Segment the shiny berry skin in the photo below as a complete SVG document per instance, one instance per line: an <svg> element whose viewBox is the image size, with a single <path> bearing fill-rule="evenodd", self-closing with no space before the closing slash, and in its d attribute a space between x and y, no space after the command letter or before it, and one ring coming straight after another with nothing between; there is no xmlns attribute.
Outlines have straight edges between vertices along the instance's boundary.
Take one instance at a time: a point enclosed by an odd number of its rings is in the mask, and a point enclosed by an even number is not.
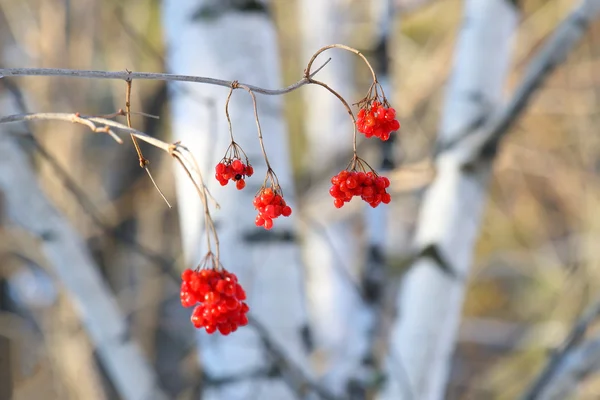
<svg viewBox="0 0 600 400"><path fill-rule="evenodd" d="M197 328L204 328L209 335L218 331L224 336L236 331L238 327L247 325L248 321L246 314L250 309L245 302L246 294L243 288L237 281L237 277L233 274L224 270L204 269L199 271L187 269L181 274L182 280L180 295L182 304L185 308L195 306L190 317L191 324Z"/></svg>
<svg viewBox="0 0 600 400"><path fill-rule="evenodd" d="M215 177L222 186L226 186L231 181L235 182L237 190L242 190L245 186L245 178L249 177L254 173L252 166L244 164L240 159L234 158L236 159L224 159L215 166Z"/></svg>
<svg viewBox="0 0 600 400"><path fill-rule="evenodd" d="M258 214L255 220L255 224L268 230L272 229L274 220L282 216L285 217L289 217L292 213L292 209L286 202L282 195L280 190L275 190L269 187L270 188L262 188L254 199L253 204L258 213Z"/></svg>
<svg viewBox="0 0 600 400"><path fill-rule="evenodd" d="M358 112L356 124L358 131L362 133L368 138L375 136L384 141L389 140L391 133L400 129L400 124L396 118L396 112L394 108L386 107L379 101L375 100L363 106Z"/></svg>
<svg viewBox="0 0 600 400"><path fill-rule="evenodd" d="M329 192L334 199L334 207L340 208L354 197L359 197L366 202L373 208L377 207L380 203L389 204L392 198L386 189L391 185L388 177L378 176L372 172L363 172L342 170L338 175L331 178L332 185Z"/></svg>

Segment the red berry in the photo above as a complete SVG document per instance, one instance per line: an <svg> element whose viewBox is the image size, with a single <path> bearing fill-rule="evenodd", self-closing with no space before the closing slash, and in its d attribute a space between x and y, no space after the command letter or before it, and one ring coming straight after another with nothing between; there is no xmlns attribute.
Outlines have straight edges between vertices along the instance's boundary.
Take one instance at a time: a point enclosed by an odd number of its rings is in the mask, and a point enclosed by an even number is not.
<svg viewBox="0 0 600 400"><path fill-rule="evenodd" d="M246 185L244 179L241 179L236 182L236 187L238 190L242 190L245 186Z"/></svg>
<svg viewBox="0 0 600 400"><path fill-rule="evenodd" d="M223 270L219 271L212 269L203 269L198 272L190 270L183 271L180 297L183 305L187 307L197 304L190 317L191 323L197 328L204 328L209 335L218 330L221 334L226 335L237 330L237 328L247 322L245 315L248 311L248 306L242 302L246 297L245 291L237 281L235 274Z"/></svg>
<svg viewBox="0 0 600 400"><path fill-rule="evenodd" d="M356 196L360 197L371 206L375 207L381 203L388 204L391 200L391 196L386 192L386 188L391 184L387 177L379 176L372 172L362 172L344 170L331 179L332 185L329 192L334 199L334 205L337 209L343 207L344 203L349 201Z"/></svg>
<svg viewBox="0 0 600 400"><path fill-rule="evenodd" d="M265 229L270 230L273 226L273 220L271 219L265 219L264 223L264 227Z"/></svg>
<svg viewBox="0 0 600 400"><path fill-rule="evenodd" d="M194 273L194 271L190 269L187 269L182 272L181 277L182 280L188 282L191 278Z"/></svg>
<svg viewBox="0 0 600 400"><path fill-rule="evenodd" d="M205 325L205 329L208 334L211 334L215 332L217 328L216 327L215 325Z"/></svg>
<svg viewBox="0 0 600 400"><path fill-rule="evenodd" d="M234 171L238 173L242 172L244 169L244 164L239 160L237 159L232 162L231 166Z"/></svg>
<svg viewBox="0 0 600 400"><path fill-rule="evenodd" d="M244 290L241 285L237 284L236 283L235 290L235 295L238 300L245 300L246 298L246 294Z"/></svg>

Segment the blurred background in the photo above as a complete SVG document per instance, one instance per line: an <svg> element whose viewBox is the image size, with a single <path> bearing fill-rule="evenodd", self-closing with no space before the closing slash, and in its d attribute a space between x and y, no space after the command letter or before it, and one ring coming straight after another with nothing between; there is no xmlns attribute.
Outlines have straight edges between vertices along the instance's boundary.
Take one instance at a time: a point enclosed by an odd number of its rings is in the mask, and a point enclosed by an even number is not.
<svg viewBox="0 0 600 400"><path fill-rule="evenodd" d="M482 116L488 117L508 100L546 39L580 2L567 0L492 0L489 11L482 0L237 0L224 1L192 0L0 0L0 68L56 68L183 73L232 80L269 88L283 87L301 79L309 57L322 46L342 42L363 52L375 69L402 126L389 143L359 138L360 155L391 180L392 204L372 210L357 200L336 211L329 195L329 179L350 161L352 126L343 105L322 87L306 86L282 96L257 96L267 150L295 214L267 234L255 227L251 200L265 172L258 146L251 105L246 94L236 90L230 108L234 134L259 170L244 194L208 183L222 209L211 209L221 235L224 267L237 273L247 289L255 323L223 339L195 332L179 302L179 274L199 261L203 253L201 214L193 187L175 173L176 165L164 152L144 144L142 148L156 182L174 207L169 209L144 171L127 136L122 146L79 125L55 122L1 125L0 171L0 263L0 399L289 399L297 398L382 399L514 399L524 396L600 289L600 250L599 178L600 22L592 23L565 60L543 84L503 142L494 162L474 246L462 281L458 303L459 326L437 326L453 343L443 395L433 395L412 379L411 369L429 365L396 355L389 345L402 330L401 282L422 250L413 245L423 199L436 176L436 138L445 128L441 117L452 100L446 93L454 73L485 81L485 70L455 70L459 37L471 18L506 24L510 38L509 58L487 61L508 67L499 73L498 93ZM138 80L133 82L132 110L161 116L157 119L133 115L133 127L165 141L188 143L209 182L229 140L223 106L229 89L214 86ZM125 106L125 85L122 81L49 77L5 78L0 80L0 115L34 112L78 112L89 115L110 114ZM333 58L316 77L329 84L352 104L364 97L371 83L370 73L358 57L334 48L319 57L314 68ZM597 354L569 396L579 399L600 399ZM434 352L425 336L405 345ZM478 36L493 57L497 36ZM579 340L594 339L594 320Z"/></svg>

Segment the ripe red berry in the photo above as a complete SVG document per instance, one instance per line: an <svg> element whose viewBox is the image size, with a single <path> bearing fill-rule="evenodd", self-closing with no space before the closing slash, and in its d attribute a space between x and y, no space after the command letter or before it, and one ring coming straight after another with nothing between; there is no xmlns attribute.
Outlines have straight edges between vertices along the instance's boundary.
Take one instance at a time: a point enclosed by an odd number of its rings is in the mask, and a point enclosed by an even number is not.
<svg viewBox="0 0 600 400"><path fill-rule="evenodd" d="M215 177L222 186L226 186L230 180L235 181L237 190L241 190L245 187L245 183L244 179L251 176L253 173L253 169L249 164L247 165L238 158L225 158L215 166Z"/></svg>
<svg viewBox="0 0 600 400"><path fill-rule="evenodd" d="M258 213L258 214L255 220L255 224L269 230L273 227L273 220L281 216L287 217L291 215L292 211L291 207L287 205L283 197L279 188L275 189L270 187L266 188L262 188L255 197L253 204Z"/></svg>
<svg viewBox="0 0 600 400"><path fill-rule="evenodd" d="M374 136L379 138L384 141L388 140L391 133L400 129L400 124L396 118L396 112L394 108L390 107L386 107L379 101L375 99L368 102L358 111L356 124L358 131L364 134L368 138ZM384 103L387 104L384 98Z"/></svg>
<svg viewBox="0 0 600 400"><path fill-rule="evenodd" d="M238 173L242 172L244 170L245 166L239 159L235 159L231 164L233 170Z"/></svg>
<svg viewBox="0 0 600 400"><path fill-rule="evenodd" d="M391 200L391 196L386 190L390 184L389 178L375 175L373 172L362 172L344 170L331 179L332 185L329 192L334 199L334 207L340 208L354 197L359 197L366 202L372 207L376 207L381 203L388 204Z"/></svg>
<svg viewBox="0 0 600 400"><path fill-rule="evenodd" d="M272 229L273 225L273 220L271 219L266 219L264 222L264 227L267 231L268 230Z"/></svg>
<svg viewBox="0 0 600 400"><path fill-rule="evenodd" d="M246 314L249 310L247 304L242 301L246 299L246 294L242 287L237 281L237 277L233 274L224 270L204 269L200 270L187 270L182 273L182 281L180 294L182 305L186 307L195 306L190 317L191 323L197 328L204 328L208 334L212 334L218 330L221 334L226 335L237 330L238 326L245 326L248 321Z"/></svg>

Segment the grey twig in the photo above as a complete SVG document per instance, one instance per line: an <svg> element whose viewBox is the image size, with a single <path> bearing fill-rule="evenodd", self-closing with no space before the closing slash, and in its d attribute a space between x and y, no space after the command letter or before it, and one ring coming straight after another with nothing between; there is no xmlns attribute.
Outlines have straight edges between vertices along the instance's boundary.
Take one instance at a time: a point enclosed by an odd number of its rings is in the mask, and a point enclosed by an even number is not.
<svg viewBox="0 0 600 400"><path fill-rule="evenodd" d="M76 70L72 69L40 68L5 68L0 70L0 77L49 76L74 77L81 78L103 79L124 80L152 80L169 81L188 82L210 84L230 88L233 82L225 80L203 77L186 75L159 73L116 71ZM329 59L307 77L304 77L295 83L284 88L276 89L266 89L244 83L238 84L245 86L254 92L266 95L281 95L295 90L307 84L311 83L311 78L317 74L331 59Z"/></svg>
<svg viewBox="0 0 600 400"><path fill-rule="evenodd" d="M535 92L542 84L550 73L558 67L581 38L590 24L600 14L600 0L583 0L577 8L559 25L540 51L529 65L520 85L516 90L507 106L491 121L483 135L483 142L480 148L482 155L491 154L495 152L500 141L523 112Z"/></svg>
<svg viewBox="0 0 600 400"><path fill-rule="evenodd" d="M324 387L314 380L303 371L301 367L293 363L283 348L272 339L267 329L264 325L254 318L250 317L250 325L256 330L263 345L272 359L273 364L279 369L284 379L288 384L292 390L299 394L303 392L307 389L315 393L323 399L328 400L341 400Z"/></svg>
<svg viewBox="0 0 600 400"><path fill-rule="evenodd" d="M573 359L585 359L585 357L574 357L573 353L578 354L582 352L573 351L583 340L589 326L600 317L600 298L588 308L581 317L574 325L561 347L552 356L549 361L529 389L522 398L524 400L531 400L540 399L542 393L547 393L548 387L554 385L553 381L559 373L560 369L564 372L565 368L572 370Z"/></svg>
<svg viewBox="0 0 600 400"><path fill-rule="evenodd" d="M94 132L102 132L110 135L119 143L123 142L110 128L132 134L137 138L167 152L170 152L171 144L165 142L150 136L142 132L115 121L100 117L85 116L74 113L29 113L27 114L17 114L0 117L0 123L20 122L42 120L51 120L69 122L81 124L87 126Z"/></svg>

